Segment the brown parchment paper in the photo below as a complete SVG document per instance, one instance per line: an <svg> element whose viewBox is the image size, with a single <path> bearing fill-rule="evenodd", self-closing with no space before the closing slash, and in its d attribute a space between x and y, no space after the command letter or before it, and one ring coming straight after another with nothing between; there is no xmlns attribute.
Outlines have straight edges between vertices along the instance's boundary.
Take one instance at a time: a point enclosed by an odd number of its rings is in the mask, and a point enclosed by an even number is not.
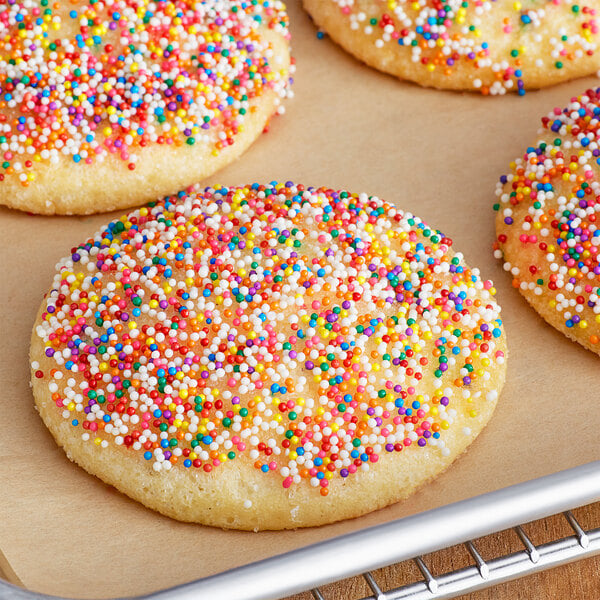
<svg viewBox="0 0 600 600"><path fill-rule="evenodd" d="M542 321L510 285L510 279L492 257L494 184L512 160L534 141L541 115L600 81L588 78L521 97L488 98L475 95L429 90L395 80L360 64L327 39L318 40L313 25L296 0L289 1L296 69L295 97L286 103L286 114L273 120L270 130L242 158L209 181L228 185L291 179L306 184L339 187L376 194L414 212L451 237L470 263L496 282L509 342L508 379L492 422L470 449L443 475L408 500L362 518L324 527L292 532L247 533L226 531L173 521L135 503L68 461L35 413L29 382L28 350L31 327L41 299L51 283L55 262L109 220L111 215L87 217L39 217L0 208L0 554L6 575L34 590L83 598L137 595L189 581L320 540L418 512L580 464L599 458L600 392L595 384L600 358L572 342Z"/></svg>

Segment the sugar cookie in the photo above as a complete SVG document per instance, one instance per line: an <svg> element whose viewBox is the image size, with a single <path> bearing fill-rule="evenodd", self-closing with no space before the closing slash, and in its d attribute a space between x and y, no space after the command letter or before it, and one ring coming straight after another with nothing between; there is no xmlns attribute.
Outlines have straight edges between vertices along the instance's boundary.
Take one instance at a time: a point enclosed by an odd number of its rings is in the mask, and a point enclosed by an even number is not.
<svg viewBox="0 0 600 600"><path fill-rule="evenodd" d="M360 515L401 499L446 468L473 441L492 415L505 375L505 338L492 284L466 265L448 237L376 197L288 183L182 192L115 220L59 262L53 285L42 305L33 331L31 352L33 391L42 419L73 461L142 503L177 519L239 529L277 529L316 525Z"/></svg>
<svg viewBox="0 0 600 600"><path fill-rule="evenodd" d="M512 90L524 95L526 88L537 88L593 73L600 68L598 5L591 0L580 2L576 0L485 0L475 1L451 0L444 2L429 0L304 0L304 5L319 27L323 29L338 43L362 61L380 70L425 86L463 90L479 90L485 94L502 94Z"/></svg>
<svg viewBox="0 0 600 600"><path fill-rule="evenodd" d="M246 2L241 0L167 1L140 3L133 0L102 0L77 3L37 0L0 1L0 77L0 203L26 211L48 214L89 214L145 203L193 184L237 158L263 130L270 117L280 108L281 99L287 92L290 73L288 18L282 1Z"/></svg>
<svg viewBox="0 0 600 600"><path fill-rule="evenodd" d="M600 147L597 133L600 122L600 87L573 99L565 109L556 108L542 119L543 128L535 145L528 148L523 156L511 163L509 174L502 176L497 186L495 257L504 260L504 269L513 275L513 284L536 310L555 328L595 352L600 352L600 231L597 224L600 195L599 167L600 161Z"/></svg>

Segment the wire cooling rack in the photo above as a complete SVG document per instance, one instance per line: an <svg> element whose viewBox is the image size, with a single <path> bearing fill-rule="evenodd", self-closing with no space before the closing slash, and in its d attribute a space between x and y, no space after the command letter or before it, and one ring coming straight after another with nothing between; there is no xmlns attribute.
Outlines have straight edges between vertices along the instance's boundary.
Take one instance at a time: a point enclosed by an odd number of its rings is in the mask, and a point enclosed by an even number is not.
<svg viewBox="0 0 600 600"><path fill-rule="evenodd" d="M522 551L501 555L489 560L483 559L474 541L467 541L464 545L472 561L472 565L461 569L450 571L438 576L433 576L422 555L413 559L422 577L420 581L387 590L378 583L376 575L369 571L361 574L372 594L367 596L362 596L361 600L438 600L451 598L490 586L600 553L600 527L585 531L571 511L566 511L561 515L572 530L572 535L536 546L526 534L522 525L512 528L523 545ZM311 590L314 600L328 600L328 594L317 587Z"/></svg>
<svg viewBox="0 0 600 600"><path fill-rule="evenodd" d="M315 600L327 600L327 593L321 589L324 585L358 575L364 578L371 592L364 600L428 600L449 598L538 571L600 553L600 528L584 530L570 510L600 500L600 460L591 463L394 521L341 536L180 586L139 597L140 600L276 600L310 589ZM428 553L464 544L473 562L470 566L437 576L433 576L423 557ZM536 546L526 534L523 524L562 513L570 529L571 535ZM381 589L373 572L377 569L405 561L414 561L423 578L417 582L390 590ZM519 551L484 560L474 540L510 528L514 530L523 547ZM4 600L49 600L53 597L23 589L0 580L0 597Z"/></svg>

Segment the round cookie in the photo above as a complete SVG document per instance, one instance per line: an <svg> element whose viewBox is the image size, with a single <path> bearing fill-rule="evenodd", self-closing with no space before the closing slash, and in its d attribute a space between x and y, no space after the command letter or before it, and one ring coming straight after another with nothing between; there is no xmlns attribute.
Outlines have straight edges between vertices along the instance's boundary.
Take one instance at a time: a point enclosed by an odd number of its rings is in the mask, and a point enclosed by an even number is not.
<svg viewBox="0 0 600 600"><path fill-rule="evenodd" d="M485 94L501 94L515 90L522 96L527 88L537 88L593 73L600 68L598 5L590 0L582 2L575 0L450 0L444 3L433 0L303 0L306 9L320 27L349 52L372 67L425 86L461 90L478 90Z"/></svg>
<svg viewBox="0 0 600 600"><path fill-rule="evenodd" d="M32 335L31 358L33 393L42 419L72 460L140 502L173 518L229 528L278 529L317 525L363 514L402 499L454 462L490 419L505 377L505 338L492 284L466 265L448 237L376 197L288 183L182 192L111 222L58 263L53 285L40 309Z"/></svg>
<svg viewBox="0 0 600 600"><path fill-rule="evenodd" d="M565 109L556 108L542 119L542 128L535 146L529 147L524 155L511 163L509 173L501 177L496 189L498 201L495 205L497 240L494 245L495 256L504 261L504 269L513 275L513 284L546 321L569 337L595 352L600 353L600 231L597 220L600 209L600 146L597 133L600 122L600 87L571 100Z"/></svg>
<svg viewBox="0 0 600 600"><path fill-rule="evenodd" d="M142 204L191 185L233 161L259 136L287 93L291 72L287 13L281 0L247 2L242 0L160 1L145 6L132 0L102 0L82 3L40 0L10 0L0 14L0 204L42 214L89 214Z"/></svg>

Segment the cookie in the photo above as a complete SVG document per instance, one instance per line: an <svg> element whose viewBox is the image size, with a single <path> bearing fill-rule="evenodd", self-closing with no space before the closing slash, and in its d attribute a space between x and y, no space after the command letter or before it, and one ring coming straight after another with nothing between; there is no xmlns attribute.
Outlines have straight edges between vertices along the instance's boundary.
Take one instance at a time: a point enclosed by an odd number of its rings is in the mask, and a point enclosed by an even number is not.
<svg viewBox="0 0 600 600"><path fill-rule="evenodd" d="M160 1L143 6L132 0L107 0L80 3L0 0L0 179L0 203L25 211L47 214L89 214L138 205L175 192L206 177L236 159L261 134L272 115L281 110L281 100L287 93L290 77L288 18L282 1L247 2L240 0Z"/></svg>
<svg viewBox="0 0 600 600"><path fill-rule="evenodd" d="M177 519L239 529L279 529L317 525L363 514L404 498L446 468L466 449L490 419L505 378L506 344L493 284L467 265L448 237L379 198L288 183L182 192L111 222L58 263L54 282L41 307L32 335L31 362L34 398L43 421L73 461L143 504Z"/></svg>
<svg viewBox="0 0 600 600"><path fill-rule="evenodd" d="M542 127L535 145L528 148L523 156L511 163L509 173L501 177L497 185L496 222L497 239L494 245L495 256L504 261L504 269L513 276L513 284L544 319L566 335L594 352L600 353L600 232L597 221L600 204L600 147L597 133L600 122L600 87L573 99L565 109L556 108L542 119Z"/></svg>
<svg viewBox="0 0 600 600"><path fill-rule="evenodd" d="M590 0L579 2L575 0L489 0L471 1L451 0L445 3L429 0L303 0L305 7L317 25L328 33L332 39L365 63L380 70L425 86L459 90L478 90L485 94L503 94L510 90L524 95L526 88L538 88L594 73L600 68L598 5Z"/></svg>

